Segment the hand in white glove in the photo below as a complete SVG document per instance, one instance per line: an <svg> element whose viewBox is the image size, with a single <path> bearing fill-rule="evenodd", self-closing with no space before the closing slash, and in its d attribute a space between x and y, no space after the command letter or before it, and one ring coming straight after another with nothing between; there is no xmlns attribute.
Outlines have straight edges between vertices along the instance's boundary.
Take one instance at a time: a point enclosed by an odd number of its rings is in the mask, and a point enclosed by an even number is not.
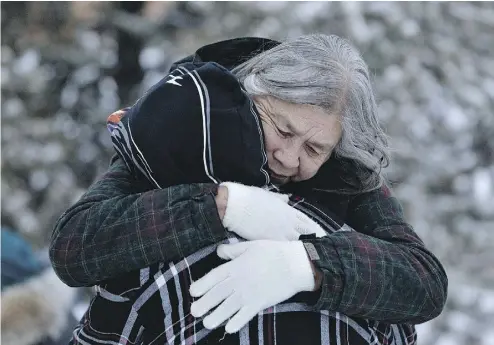
<svg viewBox="0 0 494 345"><path fill-rule="evenodd" d="M293 241L298 240L300 235L313 234L315 233L317 237L322 237L327 235L325 231L315 222L303 213L288 205L289 197L287 195L271 192L258 187L246 186L241 184L230 182L225 182L220 185L228 188L228 196L226 209L224 217L222 221L225 227L245 239L249 240L272 239L270 240Z"/></svg>
<svg viewBox="0 0 494 345"><path fill-rule="evenodd" d="M194 297L204 296L191 305L191 312L194 317L200 317L222 302L224 302L202 321L207 329L214 329L231 317L225 328L227 333L235 333L261 311L288 299L297 293L303 291L313 291L315 283L310 262L302 242L298 241L283 242L277 241L260 240L221 245L217 248L217 253L221 258L233 260L214 269L190 286L190 294Z"/></svg>

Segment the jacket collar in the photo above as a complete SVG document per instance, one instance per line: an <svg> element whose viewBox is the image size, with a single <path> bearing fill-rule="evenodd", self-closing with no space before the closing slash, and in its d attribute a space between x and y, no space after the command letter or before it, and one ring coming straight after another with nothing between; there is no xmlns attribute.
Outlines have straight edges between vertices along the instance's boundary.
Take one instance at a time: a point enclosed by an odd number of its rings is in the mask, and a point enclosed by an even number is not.
<svg viewBox="0 0 494 345"><path fill-rule="evenodd" d="M230 70L253 57L280 44L280 42L270 39L255 37L242 37L238 38L226 40L206 45L198 49L195 53L184 58L176 62L171 66L171 70L176 68L181 64L188 62L215 62L225 67Z"/></svg>

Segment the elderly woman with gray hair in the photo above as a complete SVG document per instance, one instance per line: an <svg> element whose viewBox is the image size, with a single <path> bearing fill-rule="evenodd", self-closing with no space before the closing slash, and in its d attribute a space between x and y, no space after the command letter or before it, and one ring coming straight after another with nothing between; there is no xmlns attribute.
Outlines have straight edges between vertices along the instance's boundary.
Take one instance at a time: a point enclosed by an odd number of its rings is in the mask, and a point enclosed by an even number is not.
<svg viewBox="0 0 494 345"><path fill-rule="evenodd" d="M399 204L386 186L381 169L388 164L387 140L378 123L377 110L366 64L350 44L337 36L310 35L282 43L258 38L233 39L202 47L195 54L175 63L168 75L126 111L114 114L108 121L118 155L112 161L109 171L73 206L63 214L55 226L50 253L53 266L63 281L72 286L98 285L98 295L105 300L83 319L83 325L108 308L109 303L117 303L124 316L122 331L76 329L76 341L103 343L166 342L209 343L221 340L229 344L275 343L280 344L374 343L415 343L413 324L429 321L440 313L446 300L447 280L443 267L405 221ZM127 272L139 270L135 288L128 288L121 279ZM154 328L163 332L141 337L145 331ZM151 318L153 308L160 308L164 315ZM205 317L202 329L193 317ZM226 334L217 328L226 321ZM282 194L266 191L266 187L277 189Z"/></svg>

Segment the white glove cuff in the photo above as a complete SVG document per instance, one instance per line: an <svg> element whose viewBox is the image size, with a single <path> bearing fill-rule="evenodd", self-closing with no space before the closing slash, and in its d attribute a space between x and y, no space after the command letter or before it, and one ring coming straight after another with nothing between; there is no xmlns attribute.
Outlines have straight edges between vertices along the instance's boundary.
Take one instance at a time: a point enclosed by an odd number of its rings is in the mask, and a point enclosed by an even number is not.
<svg viewBox="0 0 494 345"><path fill-rule="evenodd" d="M315 280L310 261L309 257L302 242L300 241L293 241L289 242L290 246L289 251L287 254L287 258L288 268L290 273L294 280L300 288L300 291L313 291L315 287Z"/></svg>
<svg viewBox="0 0 494 345"><path fill-rule="evenodd" d="M224 186L228 188L228 195L227 204L224 216L222 222L224 227L228 228L232 226L235 220L238 223L242 223L243 219L248 216L249 211L246 209L245 205L241 205L241 199L248 197L248 190L242 185L237 183L231 182L224 182L219 185Z"/></svg>

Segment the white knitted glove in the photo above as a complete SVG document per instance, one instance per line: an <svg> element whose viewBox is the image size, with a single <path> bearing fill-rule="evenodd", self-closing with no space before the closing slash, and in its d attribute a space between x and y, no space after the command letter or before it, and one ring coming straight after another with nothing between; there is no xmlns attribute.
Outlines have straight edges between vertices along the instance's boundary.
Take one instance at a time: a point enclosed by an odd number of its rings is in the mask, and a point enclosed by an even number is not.
<svg viewBox="0 0 494 345"><path fill-rule="evenodd" d="M194 297L204 296L191 305L191 312L194 317L200 317L222 302L224 302L202 321L207 329L213 329L219 326L226 320L235 314L226 325L225 329L227 333L235 333L261 311L288 299L299 292L304 291L313 291L315 283L309 259L302 242L298 241L283 242L279 241L258 240L231 244L220 245L217 249L217 253L221 258L233 260L214 269L190 286L190 294Z"/></svg>
<svg viewBox="0 0 494 345"><path fill-rule="evenodd" d="M221 183L221 185L228 188L228 197L225 215L222 222L227 229L248 240L254 240L267 239L284 241L297 240L300 235L312 234L316 233L316 237L322 237L327 235L325 231L315 222L303 213L288 205L289 196L282 194L271 192L258 187L246 186L241 184L230 182Z"/></svg>

